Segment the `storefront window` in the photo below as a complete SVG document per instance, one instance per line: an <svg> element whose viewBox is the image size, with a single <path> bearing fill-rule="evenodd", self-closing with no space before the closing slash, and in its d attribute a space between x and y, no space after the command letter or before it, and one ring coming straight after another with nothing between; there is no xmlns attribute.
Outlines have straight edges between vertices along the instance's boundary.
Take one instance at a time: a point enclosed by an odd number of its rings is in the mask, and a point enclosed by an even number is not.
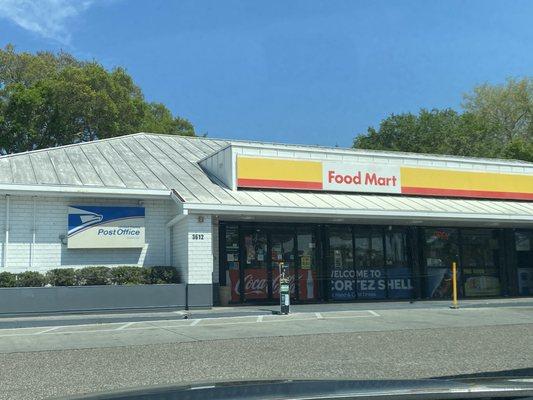
<svg viewBox="0 0 533 400"><path fill-rule="evenodd" d="M478 229L461 230L462 260L462 271L464 282L464 291L466 297L494 296L499 295L501 291L500 284L499 258L499 250L498 231L494 230Z"/></svg>
<svg viewBox="0 0 533 400"><path fill-rule="evenodd" d="M240 286L239 288L240 280L239 257L239 230L237 225L228 225L226 228L225 245L226 243L226 264L227 268L226 273L226 281L229 285L231 289L231 301L236 302L240 301Z"/></svg>
<svg viewBox="0 0 533 400"><path fill-rule="evenodd" d="M517 231L515 234L515 247L517 264L518 286L519 295L533 295L533 231Z"/></svg>
<svg viewBox="0 0 533 400"><path fill-rule="evenodd" d="M424 256L427 274L425 279L426 283L426 292L429 298L450 298L452 290L452 283L451 270L452 262L459 262L458 239L458 232L456 229L442 228L424 228Z"/></svg>
<svg viewBox="0 0 533 400"><path fill-rule="evenodd" d="M332 300L351 300L356 298L355 276L353 251L352 242L352 235L350 227L346 226L347 227L331 228L328 231L328 263L330 271L330 292Z"/></svg>
<svg viewBox="0 0 533 400"><path fill-rule="evenodd" d="M314 231L310 228L298 228L297 232L298 254L298 263L299 300L307 301L316 299L319 297L318 278L318 268L316 256L316 239Z"/></svg>

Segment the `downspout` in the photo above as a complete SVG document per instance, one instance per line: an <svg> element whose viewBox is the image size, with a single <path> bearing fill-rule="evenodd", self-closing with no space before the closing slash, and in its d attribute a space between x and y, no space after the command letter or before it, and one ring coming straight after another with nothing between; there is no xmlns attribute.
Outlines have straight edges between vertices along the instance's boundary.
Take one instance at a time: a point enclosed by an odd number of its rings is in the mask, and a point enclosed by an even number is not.
<svg viewBox="0 0 533 400"><path fill-rule="evenodd" d="M32 236L32 241L30 251L30 266L32 270L34 266L34 256L35 252L34 252L36 241L36 196L35 196L31 199L33 199L33 215Z"/></svg>
<svg viewBox="0 0 533 400"><path fill-rule="evenodd" d="M5 240L3 248L3 262L2 264L4 268L7 268L8 250L9 240L10 220L9 222L10 212L10 197L11 196L7 195L5 197L6 201L5 214Z"/></svg>

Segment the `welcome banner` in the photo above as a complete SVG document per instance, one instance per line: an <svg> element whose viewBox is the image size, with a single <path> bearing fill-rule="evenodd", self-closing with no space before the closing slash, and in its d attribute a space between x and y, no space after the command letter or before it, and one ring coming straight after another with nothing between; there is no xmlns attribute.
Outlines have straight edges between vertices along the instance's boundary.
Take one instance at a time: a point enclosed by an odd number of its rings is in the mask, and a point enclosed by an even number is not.
<svg viewBox="0 0 533 400"><path fill-rule="evenodd" d="M260 188L329 191L372 193L383 193L430 196L525 200L533 200L533 175L465 171L442 169L397 166L381 164L370 164L317 161L237 156L237 187L248 188Z"/></svg>

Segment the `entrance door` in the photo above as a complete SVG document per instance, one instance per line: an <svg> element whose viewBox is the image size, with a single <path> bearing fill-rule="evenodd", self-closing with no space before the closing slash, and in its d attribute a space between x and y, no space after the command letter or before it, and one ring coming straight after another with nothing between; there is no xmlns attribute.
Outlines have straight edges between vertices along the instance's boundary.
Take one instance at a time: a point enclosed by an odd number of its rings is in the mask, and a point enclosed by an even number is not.
<svg viewBox="0 0 533 400"><path fill-rule="evenodd" d="M241 273L241 282L245 282L241 287L241 294L242 292L245 300L267 300L269 297L269 278L267 244L267 235L264 229L257 228L243 228L242 240L243 258L242 262L243 266Z"/></svg>
<svg viewBox="0 0 533 400"><path fill-rule="evenodd" d="M338 227L328 227L328 240L327 261L330 273L330 298L333 300L352 300L356 298L356 283L354 265L352 233L350 226L340 226Z"/></svg>
<svg viewBox="0 0 533 400"><path fill-rule="evenodd" d="M462 272L464 284L464 293L466 297L500 296L501 292L499 231L491 229L461 229L462 265Z"/></svg>
<svg viewBox="0 0 533 400"><path fill-rule="evenodd" d="M279 264L282 263L289 266L290 286L290 292L291 298L297 299L298 283L295 278L295 244L294 240L295 236L293 230L289 231L283 232L272 232L270 237L271 253L271 265L272 287L272 299L279 299Z"/></svg>
<svg viewBox="0 0 533 400"><path fill-rule="evenodd" d="M423 230L424 252L424 261L426 273L425 282L425 292L427 297L436 299L441 298L450 298L452 291L452 285L451 268L452 262L459 262L458 230L446 228L426 228ZM462 291L462 286L458 285L459 295ZM457 272L460 274L460 267ZM458 282L460 282L459 275Z"/></svg>
<svg viewBox="0 0 533 400"><path fill-rule="evenodd" d="M517 269L517 277L518 291L519 295L528 296L533 295L533 231L518 231L514 233L515 239L515 246Z"/></svg>

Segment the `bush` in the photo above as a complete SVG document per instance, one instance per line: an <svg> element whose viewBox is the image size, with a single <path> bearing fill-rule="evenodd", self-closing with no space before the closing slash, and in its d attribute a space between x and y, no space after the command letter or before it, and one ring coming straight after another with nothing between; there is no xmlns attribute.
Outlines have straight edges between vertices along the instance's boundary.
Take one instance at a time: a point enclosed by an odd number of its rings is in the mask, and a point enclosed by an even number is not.
<svg viewBox="0 0 533 400"><path fill-rule="evenodd" d="M76 278L77 284L82 285L90 286L91 285L105 285L110 284L110 268L106 267L84 267L86 268L76 269Z"/></svg>
<svg viewBox="0 0 533 400"><path fill-rule="evenodd" d="M53 269L47 272L46 276L48 283L54 286L72 286L76 285L76 274L74 268L59 268L57 269Z"/></svg>
<svg viewBox="0 0 533 400"><path fill-rule="evenodd" d="M121 266L119 267L111 268L111 283L118 285L130 285L150 283L150 269L140 267L126 266Z"/></svg>
<svg viewBox="0 0 533 400"><path fill-rule="evenodd" d="M180 279L178 271L176 268L169 266L155 266L151 268L150 279L150 283L155 284L176 283L180 283Z"/></svg>
<svg viewBox="0 0 533 400"><path fill-rule="evenodd" d="M16 275L12 273L8 272L0 272L0 287L15 287L16 285Z"/></svg>
<svg viewBox="0 0 533 400"><path fill-rule="evenodd" d="M38 272L34 271L28 271L17 274L16 286L21 287L40 287L44 285L46 281L45 276Z"/></svg>
<svg viewBox="0 0 533 400"><path fill-rule="evenodd" d="M87 267L78 269L68 268L58 268L50 270L44 275L35 271L28 271L17 274L6 272L0 272L0 287L40 287L49 282L53 286L67 286L82 285L86 286L95 285L107 285L111 284L120 285L155 284L180 283L180 277L178 271L173 267L167 266L145 267L123 266L111 268L100 266L102 267Z"/></svg>

